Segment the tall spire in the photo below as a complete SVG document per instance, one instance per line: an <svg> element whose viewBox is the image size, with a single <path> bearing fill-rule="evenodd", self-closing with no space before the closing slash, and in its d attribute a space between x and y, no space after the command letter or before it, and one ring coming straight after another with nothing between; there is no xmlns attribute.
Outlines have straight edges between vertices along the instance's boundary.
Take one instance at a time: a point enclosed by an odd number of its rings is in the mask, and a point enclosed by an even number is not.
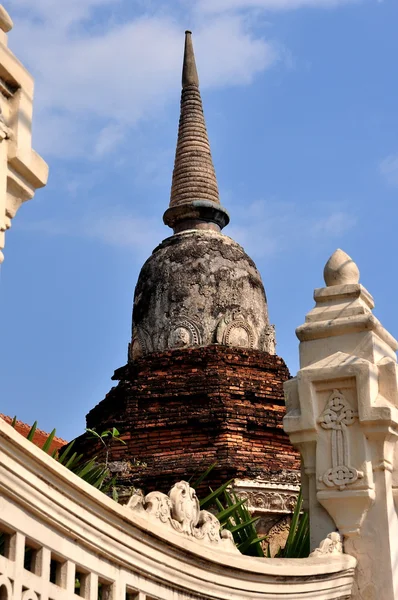
<svg viewBox="0 0 398 600"><path fill-rule="evenodd" d="M227 212L220 203L217 181L213 164L204 116L199 88L199 83L190 31L186 31L182 76L182 86L180 118L169 208L164 215L164 223L173 228L175 233L188 229L210 229L221 230L230 220Z"/></svg>
<svg viewBox="0 0 398 600"><path fill-rule="evenodd" d="M184 57L183 61L182 82L182 89L192 84L199 88L199 81L193 47L192 40L192 32L186 30L185 34L185 38Z"/></svg>

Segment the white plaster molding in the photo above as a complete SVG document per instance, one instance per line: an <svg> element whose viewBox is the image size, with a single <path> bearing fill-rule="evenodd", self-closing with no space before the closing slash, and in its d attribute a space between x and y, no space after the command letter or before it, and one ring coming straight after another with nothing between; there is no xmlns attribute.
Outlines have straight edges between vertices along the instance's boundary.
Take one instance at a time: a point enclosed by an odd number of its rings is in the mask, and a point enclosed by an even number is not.
<svg viewBox="0 0 398 600"><path fill-rule="evenodd" d="M324 268L324 276L325 282L328 287L345 284L357 284L359 281L360 274L357 266L350 256L340 249L337 249L329 259Z"/></svg>
<svg viewBox="0 0 398 600"><path fill-rule="evenodd" d="M141 515L145 514L176 531L189 537L201 543L215 545L222 550L229 552L238 552L231 533L227 530L221 530L220 522L212 513L200 509L199 502L194 489L185 481L181 481L173 485L168 495L160 492L151 492L144 497L142 491L138 491L130 498L127 507Z"/></svg>
<svg viewBox="0 0 398 600"><path fill-rule="evenodd" d="M315 557L334 556L336 555L340 556L343 552L343 539L341 535L337 532L332 532L323 540L321 542L318 548L316 548L310 555L311 557Z"/></svg>
<svg viewBox="0 0 398 600"><path fill-rule="evenodd" d="M44 161L32 148L32 117L34 85L32 77L17 59L7 46L7 33L12 27L12 21L4 8L0 4L0 65L3 75L0 81L0 264L3 260L2 250L5 242L5 233L11 226L11 222L22 203L33 198L36 189L44 186L48 178L48 166Z"/></svg>

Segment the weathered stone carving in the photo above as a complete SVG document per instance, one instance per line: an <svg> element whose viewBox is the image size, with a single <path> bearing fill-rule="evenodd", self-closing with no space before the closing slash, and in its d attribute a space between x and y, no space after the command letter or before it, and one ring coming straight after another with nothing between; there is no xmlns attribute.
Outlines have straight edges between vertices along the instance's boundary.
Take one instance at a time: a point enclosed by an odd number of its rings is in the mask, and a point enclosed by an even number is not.
<svg viewBox="0 0 398 600"><path fill-rule="evenodd" d="M283 518L278 520L275 524L265 530L260 529L261 527L261 523L258 530L261 535L266 535L271 557L275 557L278 552L280 548L285 546L288 536L290 528L291 520L291 516L284 516Z"/></svg>
<svg viewBox="0 0 398 600"><path fill-rule="evenodd" d="M139 359L143 354L141 345L140 344L138 339L137 338L133 338L131 342L128 346L128 360L132 362Z"/></svg>
<svg viewBox="0 0 398 600"><path fill-rule="evenodd" d="M245 479L239 479L235 480L233 488L236 495L239 499L246 499L246 507L252 514L264 516L269 515L274 519L276 515L280 515L292 513L296 504L300 486L300 477L298 472L285 470L273 475L271 473L267 478Z"/></svg>
<svg viewBox="0 0 398 600"><path fill-rule="evenodd" d="M179 348L197 345L201 345L201 336L199 327L192 318L186 317L182 317L174 323L170 331L168 342L168 346L171 348Z"/></svg>
<svg viewBox="0 0 398 600"><path fill-rule="evenodd" d="M247 506L250 511L259 512L267 512L288 513L293 512L297 499L297 494L289 492L285 493L278 491L240 490L236 492L238 499L247 499Z"/></svg>
<svg viewBox="0 0 398 600"><path fill-rule="evenodd" d="M276 350L276 345L275 326L273 325L268 325L265 330L263 346L263 350L268 353L271 354L275 354Z"/></svg>
<svg viewBox="0 0 398 600"><path fill-rule="evenodd" d="M338 487L341 491L348 485L353 483L363 476L362 472L349 465L350 460L349 453L349 442L347 434L347 427L353 424L359 414L351 408L343 394L337 390L333 390L325 408L319 419L321 427L331 431L332 463L332 468L329 469L318 479L329 487Z"/></svg>
<svg viewBox="0 0 398 600"><path fill-rule="evenodd" d="M224 345L236 347L253 348L255 343L252 327L248 323L241 311L236 310L221 319L218 325L216 334L217 342Z"/></svg>
<svg viewBox="0 0 398 600"><path fill-rule="evenodd" d="M343 549L342 536L337 532L332 532L323 540L321 542L318 548L317 548L309 555L312 557L318 557L320 558L326 555L340 555L343 553Z"/></svg>
<svg viewBox="0 0 398 600"><path fill-rule="evenodd" d="M254 264L237 243L223 234L208 230L188 230L167 238L154 251L142 268L136 287L133 312L134 327L144 328L150 334L152 342L152 352L163 352L171 348L213 345L215 341L220 344L225 344L223 337L225 333L231 346L268 351L273 355L272 338L266 343L266 334L269 323L266 299L260 275ZM239 308L242 317L234 322L225 323L223 316L231 317L231 313ZM176 331L178 325L184 329Z"/></svg>
<svg viewBox="0 0 398 600"><path fill-rule="evenodd" d="M136 360L140 358L144 355L153 351L151 339L148 333L145 329L133 326L133 330L132 341L129 345L129 351L128 353L130 362Z"/></svg>
<svg viewBox="0 0 398 600"><path fill-rule="evenodd" d="M151 492L144 497L142 491L138 490L129 500L127 507L139 513L148 515L171 527L173 530L204 543L217 545L226 551L233 551L238 552L230 532L226 530L221 531L221 524L214 515L207 511L201 510L195 490L185 481L180 481L173 486L167 495L158 491Z"/></svg>

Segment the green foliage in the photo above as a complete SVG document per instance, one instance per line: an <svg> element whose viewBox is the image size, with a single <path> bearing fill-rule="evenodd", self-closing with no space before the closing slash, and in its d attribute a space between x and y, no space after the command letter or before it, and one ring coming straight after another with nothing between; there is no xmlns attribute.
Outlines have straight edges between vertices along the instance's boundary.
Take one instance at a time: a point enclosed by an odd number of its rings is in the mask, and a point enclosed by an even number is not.
<svg viewBox="0 0 398 600"><path fill-rule="evenodd" d="M94 429L86 428L85 432L89 434L89 439L95 439L100 441L104 448L105 452L105 467L108 468L109 458L109 453L113 444L116 442L126 445L126 442L120 438L120 432L114 427L111 428L99 433Z"/></svg>
<svg viewBox="0 0 398 600"><path fill-rule="evenodd" d="M105 439L110 436L111 440L116 440L121 443L125 445L127 443L119 437L121 433L114 427L111 429L105 430L100 434L93 429L87 428L84 430L89 433L91 438L96 438L100 440L105 446L106 444Z"/></svg>
<svg viewBox="0 0 398 600"><path fill-rule="evenodd" d="M259 518L252 518L246 506L246 500L239 500L234 493L227 490L234 480L229 480L215 490L210 489L210 493L200 502L201 509L213 509L217 517L220 521L223 529L227 529L232 533L235 543L242 554L263 557L264 553L262 543L268 536L258 536L255 524ZM303 558L308 556L310 551L309 542L309 523L308 514L302 512L302 495L301 490L294 510L287 540L284 548L279 548L275 557L288 558ZM217 464L213 463L192 485L196 490L203 482ZM269 545L267 551L267 557L271 557Z"/></svg>
<svg viewBox="0 0 398 600"><path fill-rule="evenodd" d="M210 493L203 499L199 501L201 509L209 509L214 511L215 516L219 519L222 529L226 529L231 532L236 545L242 554L253 556L264 557L264 552L261 543L267 536L258 536L255 524L259 518L252 518L248 510L245 505L247 501L246 499L238 500L235 494L227 489L231 484L233 480L230 480L221 485L218 489L214 490L210 489ZM196 490L216 465L214 462L192 485Z"/></svg>
<svg viewBox="0 0 398 600"><path fill-rule="evenodd" d="M301 489L297 501L292 517L292 520L290 525L288 537L284 548L280 548L275 556L279 558L303 558L308 557L310 550L310 538L308 513L302 511L302 503L303 501Z"/></svg>
<svg viewBox="0 0 398 600"><path fill-rule="evenodd" d="M73 451L74 441L73 441L60 451L54 450L51 456L60 464L61 464L97 489L101 489L105 493L111 489L114 485L114 480L110 478L110 472L106 465L98 463L96 457L89 460L84 460L84 455ZM56 432L54 428L44 442L41 449L48 454ZM37 428L37 420L30 429L26 439L32 442ZM16 421L16 416L11 424L15 429Z"/></svg>

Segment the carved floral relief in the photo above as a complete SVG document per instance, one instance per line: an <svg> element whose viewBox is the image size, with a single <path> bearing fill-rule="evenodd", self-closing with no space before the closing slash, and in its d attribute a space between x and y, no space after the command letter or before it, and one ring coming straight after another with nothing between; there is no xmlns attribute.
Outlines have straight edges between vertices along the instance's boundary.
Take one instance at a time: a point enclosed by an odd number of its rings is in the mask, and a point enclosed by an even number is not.
<svg viewBox="0 0 398 600"><path fill-rule="evenodd" d="M297 501L297 493L276 491L277 490L268 491L253 489L252 490L248 489L234 489L238 499L247 499L247 506L250 511L257 512L266 512L289 513L293 512L295 506Z"/></svg>
<svg viewBox="0 0 398 600"><path fill-rule="evenodd" d="M199 501L194 490L186 481L180 481L173 486L167 495L163 493L154 491L144 496L140 490L135 493L129 501L127 507L141 514L145 514L170 527L177 532L204 543L216 545L226 551L233 551L238 552L230 532L226 530L221 530L220 522L211 512L200 510Z"/></svg>

